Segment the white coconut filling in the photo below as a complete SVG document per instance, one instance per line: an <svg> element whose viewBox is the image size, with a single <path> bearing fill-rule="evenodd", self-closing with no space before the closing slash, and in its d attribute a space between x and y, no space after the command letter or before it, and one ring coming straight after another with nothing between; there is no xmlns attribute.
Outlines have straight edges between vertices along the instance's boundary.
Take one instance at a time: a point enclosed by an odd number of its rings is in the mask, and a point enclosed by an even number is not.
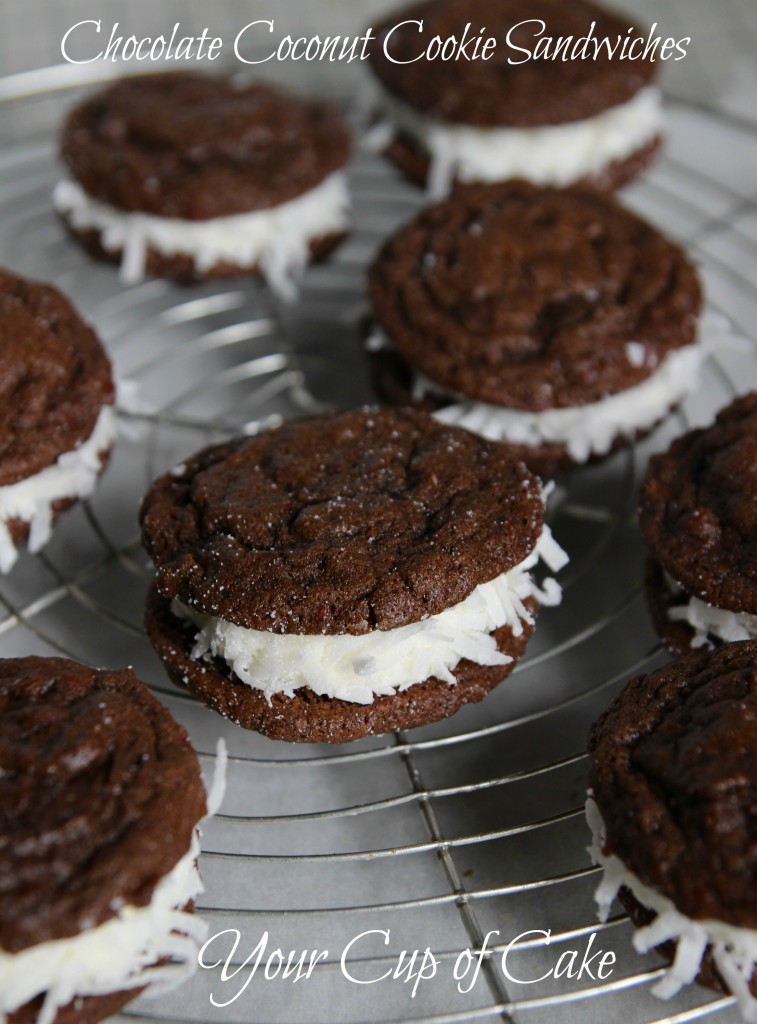
<svg viewBox="0 0 757 1024"><path fill-rule="evenodd" d="M588 849L593 861L604 869L603 878L595 893L600 921L606 921L613 901L621 888L626 887L640 903L657 915L651 923L635 931L633 944L638 953L645 953L670 940L677 942L674 961L661 980L651 990L654 995L667 1000L696 979L706 948L711 946L714 963L737 1001L743 1019L751 1024L757 1024L757 999L750 993L749 982L757 966L757 931L729 924L713 919L694 920L679 912L671 900L642 882L617 856L603 853L606 834L605 825L596 802L590 796L586 804L586 816L593 835L593 843Z"/></svg>
<svg viewBox="0 0 757 1024"><path fill-rule="evenodd" d="M101 410L92 433L79 447L58 456L56 462L37 473L16 483L0 487L0 572L8 573L15 563L19 555L7 525L10 520L17 519L30 524L27 548L33 553L39 552L52 535L53 503L67 498L84 499L93 493L102 468L100 455L109 450L113 442L116 430L115 407L106 404Z"/></svg>
<svg viewBox="0 0 757 1024"><path fill-rule="evenodd" d="M503 407L450 395L441 387L416 371L413 392L418 399L427 394L457 398L455 402L436 411L433 417L446 424L460 426L488 439L537 448L544 444L564 444L572 461L583 464L593 455L606 455L619 435L631 438L638 432L650 429L696 388L702 363L707 353L707 346L698 342L672 351L646 379L639 384L595 402L582 405L531 412ZM366 343L370 351L392 346L391 341L377 328ZM626 354L631 366L639 367L639 343L629 342L626 346Z"/></svg>
<svg viewBox="0 0 757 1024"><path fill-rule="evenodd" d="M479 586L459 604L415 623L385 631L377 630L361 635L318 635L278 634L240 627L217 617L202 614L174 599L172 612L200 627L191 655L197 660L208 655L223 658L240 681L263 692L269 701L277 692L291 697L298 688L307 687L320 695L368 705L378 696L391 695L433 676L453 685L457 682L452 670L463 658L485 666L507 665L513 658L499 651L492 632L507 624L515 637L523 633L523 624L534 622L524 602L531 597L548 607L559 604L562 590L554 579L548 578L539 589L528 571L541 559L555 573L569 560L545 526L532 552L522 563L491 581Z"/></svg>
<svg viewBox="0 0 757 1024"><path fill-rule="evenodd" d="M77 997L104 995L123 990L147 987L147 994L158 995L175 988L196 971L198 947L207 934L207 922L182 909L205 891L196 865L200 852L199 831L195 829L189 850L156 885L149 904L143 907L122 905L114 917L73 937L43 942L16 953L8 953L0 949L0 1024L5 1024L6 1016L44 992L45 998L35 1024L52 1024L58 1010ZM225 792L228 755L225 741L218 739L214 775L207 794L207 818L218 812Z"/></svg>
<svg viewBox="0 0 757 1024"><path fill-rule="evenodd" d="M394 124L427 152L431 161L428 180L428 193L437 198L447 194L455 177L462 182L487 182L522 177L538 185L564 186L601 172L612 162L624 159L653 140L662 130L661 92L655 87L649 86L641 90L631 99L584 120L551 126L527 128L483 128L459 123L443 122L427 117L386 92L382 93L382 104Z"/></svg>
<svg viewBox="0 0 757 1024"><path fill-rule="evenodd" d="M710 645L713 637L728 642L757 639L757 615L744 612L738 613L711 605L694 596L688 595L688 603L684 605L677 605L668 609L668 616L671 621L683 621L691 626L695 634L691 642L692 649ZM666 572L664 572L665 582L671 594L678 595L686 592L684 587Z"/></svg>
<svg viewBox="0 0 757 1024"><path fill-rule="evenodd" d="M462 426L487 438L535 447L550 443L564 444L573 462L584 463L593 455L605 455L619 436L631 438L638 432L648 430L696 388L705 352L700 344L691 344L669 353L649 377L639 384L595 402L584 405L533 412L505 408L467 400L445 407L433 415L442 422ZM430 386L421 379L418 384L421 390L432 390L434 386Z"/></svg>
<svg viewBox="0 0 757 1024"><path fill-rule="evenodd" d="M291 299L296 296L296 282L309 261L311 241L347 229L349 221L350 202L346 174L337 171L309 191L289 201L267 209L204 220L186 220L141 213L128 213L92 198L74 181L60 181L54 189L53 200L55 208L75 230L97 230L100 234L100 244L110 252L121 252L121 277L125 284L135 284L144 278L148 250L153 249L165 256L190 255L198 272L206 272L219 262L230 263L242 269L258 265L269 284L282 298Z"/></svg>

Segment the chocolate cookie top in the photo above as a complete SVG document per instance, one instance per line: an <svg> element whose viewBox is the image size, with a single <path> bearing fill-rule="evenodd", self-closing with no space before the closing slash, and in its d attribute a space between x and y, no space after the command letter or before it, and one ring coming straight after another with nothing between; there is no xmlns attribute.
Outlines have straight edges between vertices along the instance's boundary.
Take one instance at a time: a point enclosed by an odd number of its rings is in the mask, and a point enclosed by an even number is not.
<svg viewBox="0 0 757 1024"><path fill-rule="evenodd" d="M189 850L194 829L205 812L205 796L197 759L184 730L130 671L95 670L65 659L30 657L0 661L0 949L13 953L44 941L73 936L114 916L121 905L147 905L158 882Z"/></svg>
<svg viewBox="0 0 757 1024"><path fill-rule="evenodd" d="M506 446L483 440L461 429L443 426L419 411L382 409L347 412L292 422L271 431L204 450L155 482L142 503L141 518L144 543L157 568L157 588L162 595L243 627L280 633L357 634L398 627L438 613L464 599L472 590L522 562L534 547L543 526L543 504L538 480L511 458Z"/></svg>
<svg viewBox="0 0 757 1024"><path fill-rule="evenodd" d="M630 60L611 59L604 45L595 57L592 45L588 59L549 59L560 38L572 37L568 49L588 34L594 21L593 38L603 40L605 36L618 50L634 26L632 37L648 35L625 17L620 17L582 0L431 0L394 13L376 28L377 39L370 51L370 65L384 87L392 94L433 119L492 128L556 125L586 119L627 101L655 77L655 65L651 58ZM467 23L472 24L468 35L475 37L484 25L483 38L493 36L498 41L490 59L418 59L435 36L461 38ZM548 54L535 54L539 19L546 24L541 38L552 37L555 41ZM392 61L384 54L385 37L394 28L388 46Z"/></svg>
<svg viewBox="0 0 757 1024"><path fill-rule="evenodd" d="M653 556L689 593L713 605L736 612L757 612L757 391L738 399L719 413L712 427L691 431L674 441L668 452L651 458L640 499L640 526Z"/></svg>
<svg viewBox="0 0 757 1024"><path fill-rule="evenodd" d="M109 360L93 330L83 321L66 298L53 286L25 280L0 268L0 486L8 485L35 474L53 463L62 452L73 450L91 435L103 405L113 404L115 396Z"/></svg>
<svg viewBox="0 0 757 1024"><path fill-rule="evenodd" d="M285 202L313 188L348 161L351 139L339 111L327 103L303 100L264 83L241 84L196 73L170 73L127 78L92 96L71 112L63 128L60 153L72 176L91 197L130 212L137 211L173 218L199 220L268 208Z"/></svg>
<svg viewBox="0 0 757 1024"><path fill-rule="evenodd" d="M491 404L533 411L592 403L644 381L670 351L694 341L702 296L696 273L682 251L649 225L608 198L580 190L543 188L520 182L465 187L446 200L424 210L384 244L369 270L369 288L376 319L402 355L417 369L450 392ZM633 361L627 346L633 341Z"/></svg>
<svg viewBox="0 0 757 1024"><path fill-rule="evenodd" d="M757 641L728 644L713 653L687 655L655 672L632 680L593 726L588 740L592 759L591 785L606 826L606 852L615 854L644 882L670 898L680 912L692 918L710 918L753 929L757 925Z"/></svg>

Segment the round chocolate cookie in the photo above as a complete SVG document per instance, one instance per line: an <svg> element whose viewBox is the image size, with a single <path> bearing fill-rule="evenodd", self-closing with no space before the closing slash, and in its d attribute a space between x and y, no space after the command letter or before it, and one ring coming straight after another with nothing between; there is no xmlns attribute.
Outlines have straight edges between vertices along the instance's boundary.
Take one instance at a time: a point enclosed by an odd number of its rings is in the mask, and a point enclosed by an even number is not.
<svg viewBox="0 0 757 1024"><path fill-rule="evenodd" d="M660 950L675 962L662 990L672 995L700 965L699 981L732 991L742 1000L757 994L754 982L754 939L757 917L757 642L745 641L685 656L646 676L633 679L591 728L589 740L595 840L595 856L607 873L597 895L606 908L622 885L622 899L641 928L634 943L639 950L658 944L642 930L661 916L657 935L667 930L668 943ZM746 939L753 952L735 969Z"/></svg>
<svg viewBox="0 0 757 1024"><path fill-rule="evenodd" d="M469 187L423 211L385 242L370 267L368 281L374 316L385 340L420 377L421 389L435 397L439 392L467 407L458 422L475 430L478 422L488 422L487 432L517 446L518 455L534 467L588 460L651 428L680 398L680 388L693 374L671 373L666 360L685 349L684 360L699 364L695 340L702 295L696 272L681 250L655 229L608 198L580 190L539 188L522 181ZM671 378L659 394L645 400L643 389L660 372ZM605 402L615 396L627 399L614 412Z"/></svg>
<svg viewBox="0 0 757 1024"><path fill-rule="evenodd" d="M115 395L110 362L97 336L55 287L27 280L0 269L0 493L0 569L7 571L16 561L16 545L29 538L31 550L38 550L48 538L51 524L58 513L91 492L110 452L115 431L114 408Z"/></svg>
<svg viewBox="0 0 757 1024"><path fill-rule="evenodd" d="M27 657L0 661L0 889L0 948L7 959L0 972L9 971L0 988L0 1009L15 1024L34 1021L43 1002L57 1024L87 1024L113 1012L150 983L149 966L177 954L176 933L193 934L180 912L201 890L196 870L196 829L207 808L197 758L183 729L130 671L97 670L60 658ZM38 946L59 942L66 959L38 954ZM147 914L152 924L148 947L132 936L135 925L144 933Z"/></svg>
<svg viewBox="0 0 757 1024"><path fill-rule="evenodd" d="M175 681L195 691L206 703L243 725L280 738L335 742L443 718L467 701L478 700L510 670L526 644L536 593L528 573L544 546L543 501L538 481L501 446L439 424L419 411L384 409L342 413L288 423L278 429L204 450L152 484L141 509L143 539L157 571L147 615L147 631ZM457 620L460 608L482 584L505 588L509 610L500 622L488 618L484 596L463 628ZM488 654L473 652L470 641L440 664L416 649L456 643L460 629L475 630ZM391 676L405 650L409 675ZM386 673L381 667L387 645L394 647ZM414 676L424 664L439 665L439 671ZM447 637L434 633L443 614Z"/></svg>
<svg viewBox="0 0 757 1024"><path fill-rule="evenodd" d="M711 427L696 429L675 440L668 451L651 458L640 496L640 525L652 559L647 576L647 588L656 627L671 648L680 651L695 645L757 636L757 456L757 392L739 398L719 413Z"/></svg>
<svg viewBox="0 0 757 1024"><path fill-rule="evenodd" d="M619 187L647 165L660 143L659 99L652 83L656 75L655 54L647 45L648 33L627 19L584 0L566 4L560 0L426 0L387 17L376 29L377 40L370 52L370 66L385 91L383 103L396 131L387 153L414 182L426 181L430 163L447 163L442 189L453 175L461 182L502 180L521 176L543 184L564 185L584 181L600 189ZM445 59L443 53L451 50L453 40L463 44L466 58L479 45L474 59ZM496 40L484 54L483 40ZM624 50L635 59L617 59Z"/></svg>
<svg viewBox="0 0 757 1024"><path fill-rule="evenodd" d="M175 72L126 78L90 97L72 111L62 130L60 152L72 180L60 184L54 200L70 231L95 255L123 260L123 270L132 280L147 272L186 281L251 272L271 275L273 265L289 259L295 240L296 260L325 256L346 231L346 192L340 176L350 156L351 136L338 110L327 103L301 99L265 83L247 83L190 72ZM310 196L317 210L302 210L303 198ZM139 250L128 251L135 233L140 233ZM292 232L304 232L293 241ZM234 238L218 237L228 231Z"/></svg>

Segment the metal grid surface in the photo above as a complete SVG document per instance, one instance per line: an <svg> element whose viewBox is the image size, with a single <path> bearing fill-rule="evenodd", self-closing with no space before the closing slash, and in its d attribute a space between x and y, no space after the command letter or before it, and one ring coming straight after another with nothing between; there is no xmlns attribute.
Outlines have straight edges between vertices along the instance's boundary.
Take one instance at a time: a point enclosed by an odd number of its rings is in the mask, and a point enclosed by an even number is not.
<svg viewBox="0 0 757 1024"><path fill-rule="evenodd" d="M214 932L235 927L242 936L234 963L241 964L268 930L268 951L328 950L309 980L255 977L233 1003L249 968L224 983L220 969L202 970L182 990L158 1000L139 999L121 1015L125 1021L216 1022L507 1021L529 1024L716 1020L728 1024L738 1019L731 1001L695 987L666 1005L650 996L661 969L657 956L638 957L630 947L630 926L621 914L598 926L591 894L598 880L585 851L586 729L628 677L665 661L649 623L642 593L643 551L635 519L636 490L649 454L757 382L754 346L726 347L707 363L703 386L693 400L643 444L560 481L548 509L552 530L571 556L562 608L543 611L526 656L513 676L481 703L436 726L333 748L292 746L267 740L229 725L168 684L142 632L141 619L149 568L137 541L135 515L140 497L154 476L202 446L256 424L330 405L351 406L372 398L357 336L365 308L363 268L383 236L419 208L423 198L376 158L360 153L351 171L357 229L330 264L310 271L299 304L283 308L253 281L182 289L158 280L123 290L111 268L93 265L66 237L50 210L49 195L57 174L52 139L61 112L74 96L52 93L7 101L0 114L12 143L0 151L0 263L60 285L96 325L121 376L137 381L151 413L122 417L130 432L120 439L100 488L90 502L66 515L42 556L26 557L0 585L0 654L59 653L99 665L131 664L189 730L206 768L211 766L217 737L224 736L230 751L229 791L221 813L205 829L201 867L207 889L198 906ZM677 102L671 106L669 142L662 160L625 199L689 248L702 267L710 308L728 315L735 333L747 336L757 320L756 130ZM505 982L498 956L511 938L533 931L510 962L511 972L525 979L541 977L566 949L582 949L595 931L595 948L614 949L618 962L607 981L550 978L530 985ZM339 954L355 935L380 930L357 945L349 970L365 981L394 969L399 951L430 948L441 962L436 976L413 987L397 978L365 986L343 977ZM476 950L490 931L499 931L473 990L460 994L452 970L461 950ZM534 930L552 930L548 945Z"/></svg>

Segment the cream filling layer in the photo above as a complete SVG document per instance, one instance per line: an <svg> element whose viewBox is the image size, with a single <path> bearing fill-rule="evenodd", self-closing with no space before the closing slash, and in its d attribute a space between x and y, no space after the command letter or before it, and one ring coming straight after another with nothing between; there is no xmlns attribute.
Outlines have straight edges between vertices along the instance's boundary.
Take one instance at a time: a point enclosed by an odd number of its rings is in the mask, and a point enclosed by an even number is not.
<svg viewBox="0 0 757 1024"><path fill-rule="evenodd" d="M584 463L593 455L605 455L619 436L631 438L638 432L648 430L696 388L705 352L700 344L691 344L669 353L650 376L639 384L593 403L585 405L532 412L504 408L467 400L446 407L433 414L441 422L462 426L487 438L535 447L550 443L564 444L573 462Z"/></svg>
<svg viewBox="0 0 757 1024"><path fill-rule="evenodd" d="M604 855L605 825L596 803L590 796L586 804L586 816L593 835L593 843L588 849L593 862L604 869L603 878L595 893L601 921L606 921L611 905L621 887L626 887L639 902L657 915L649 925L636 930L633 940L634 948L640 953L645 953L670 940L677 942L674 961L661 980L651 990L654 995L664 999L670 998L696 979L705 950L710 946L715 964L737 1001L743 1019L751 1024L757 1024L757 1001L749 989L749 981L757 966L757 931L732 925L713 919L691 919L677 910L671 900L645 884L615 855Z"/></svg>
<svg viewBox="0 0 757 1024"><path fill-rule="evenodd" d="M694 596L687 595L689 603L668 608L668 616L671 621L683 621L691 626L695 634L691 642L691 648L697 648L710 645L712 637L728 642L757 639L757 615L744 612L739 613L716 607L705 602ZM678 595L685 593L685 588L665 572L665 580L671 594Z"/></svg>
<svg viewBox="0 0 757 1024"><path fill-rule="evenodd" d="M219 262L226 262L243 269L258 265L271 287L285 299L296 297L296 282L310 260L310 243L321 237L346 230L349 223L350 199L344 172L335 172L313 189L289 201L267 209L205 220L186 220L141 213L128 213L92 198L76 183L68 180L59 182L53 192L54 207L75 230L98 230L102 247L111 252L121 252L121 277L125 284L137 283L144 278L147 252L151 248L165 256L190 255L198 272L206 272Z"/></svg>
<svg viewBox="0 0 757 1024"><path fill-rule="evenodd" d="M637 433L648 430L696 388L707 347L699 341L668 353L651 375L639 384L593 403L534 412L518 410L448 395L440 386L419 373L415 374L414 395L419 398L427 394L458 398L455 402L435 412L433 417L446 424L460 426L489 439L537 448L544 444L564 444L573 462L584 463L593 455L606 455L619 435L631 438ZM392 345L383 333L376 329L367 344L371 350ZM630 365L639 366L639 344L631 341L625 347Z"/></svg>
<svg viewBox="0 0 757 1024"><path fill-rule="evenodd" d="M56 462L30 477L0 488L0 572L8 573L15 563L19 555L6 524L11 520L17 519L30 524L28 548L32 553L38 552L49 541L52 532L53 504L57 501L70 498L83 499L92 494L102 469L100 455L111 448L116 432L115 407L106 404L101 410L91 436L77 448L59 455Z"/></svg>
<svg viewBox="0 0 757 1024"><path fill-rule="evenodd" d="M199 840L195 834L188 852L156 886L149 904L143 907L122 906L114 918L70 938L47 941L13 954L0 950L0 1020L43 992L47 994L35 1024L51 1024L58 1009L78 996L99 995L146 986L155 991L164 991L180 983L194 971L198 946L205 936L208 927L204 921L180 909L204 891L196 865L200 851ZM158 961L167 958L172 962L157 966Z"/></svg>
<svg viewBox="0 0 757 1024"><path fill-rule="evenodd" d="M593 117L560 125L529 128L481 128L463 124L438 121L425 116L386 92L382 93L382 104L393 123L428 153L431 161L428 184L429 194L437 198L447 194L455 177L462 182L487 182L515 178L524 178L538 185L564 186L600 172L614 161L623 160L655 138L662 129L661 95L655 86L647 86L625 103L612 107Z"/></svg>
<svg viewBox="0 0 757 1024"><path fill-rule="evenodd" d="M220 618L201 614L176 600L171 604L174 615L192 621L199 629L191 656L197 660L208 655L223 658L240 681L263 692L269 701L277 692L291 697L298 688L307 687L320 695L360 704L371 704L377 696L392 695L432 676L454 685L457 681L451 670L464 658L486 666L509 664L513 658L499 651L491 632L507 624L515 636L521 636L524 624L534 621L524 603L530 597L549 607L560 603L561 590L555 579L547 578L539 589L528 571L541 559L555 573L569 560L545 526L532 552L522 563L491 581L478 586L466 599L454 606L418 622L387 631L376 630L362 635L284 635L239 627Z"/></svg>

